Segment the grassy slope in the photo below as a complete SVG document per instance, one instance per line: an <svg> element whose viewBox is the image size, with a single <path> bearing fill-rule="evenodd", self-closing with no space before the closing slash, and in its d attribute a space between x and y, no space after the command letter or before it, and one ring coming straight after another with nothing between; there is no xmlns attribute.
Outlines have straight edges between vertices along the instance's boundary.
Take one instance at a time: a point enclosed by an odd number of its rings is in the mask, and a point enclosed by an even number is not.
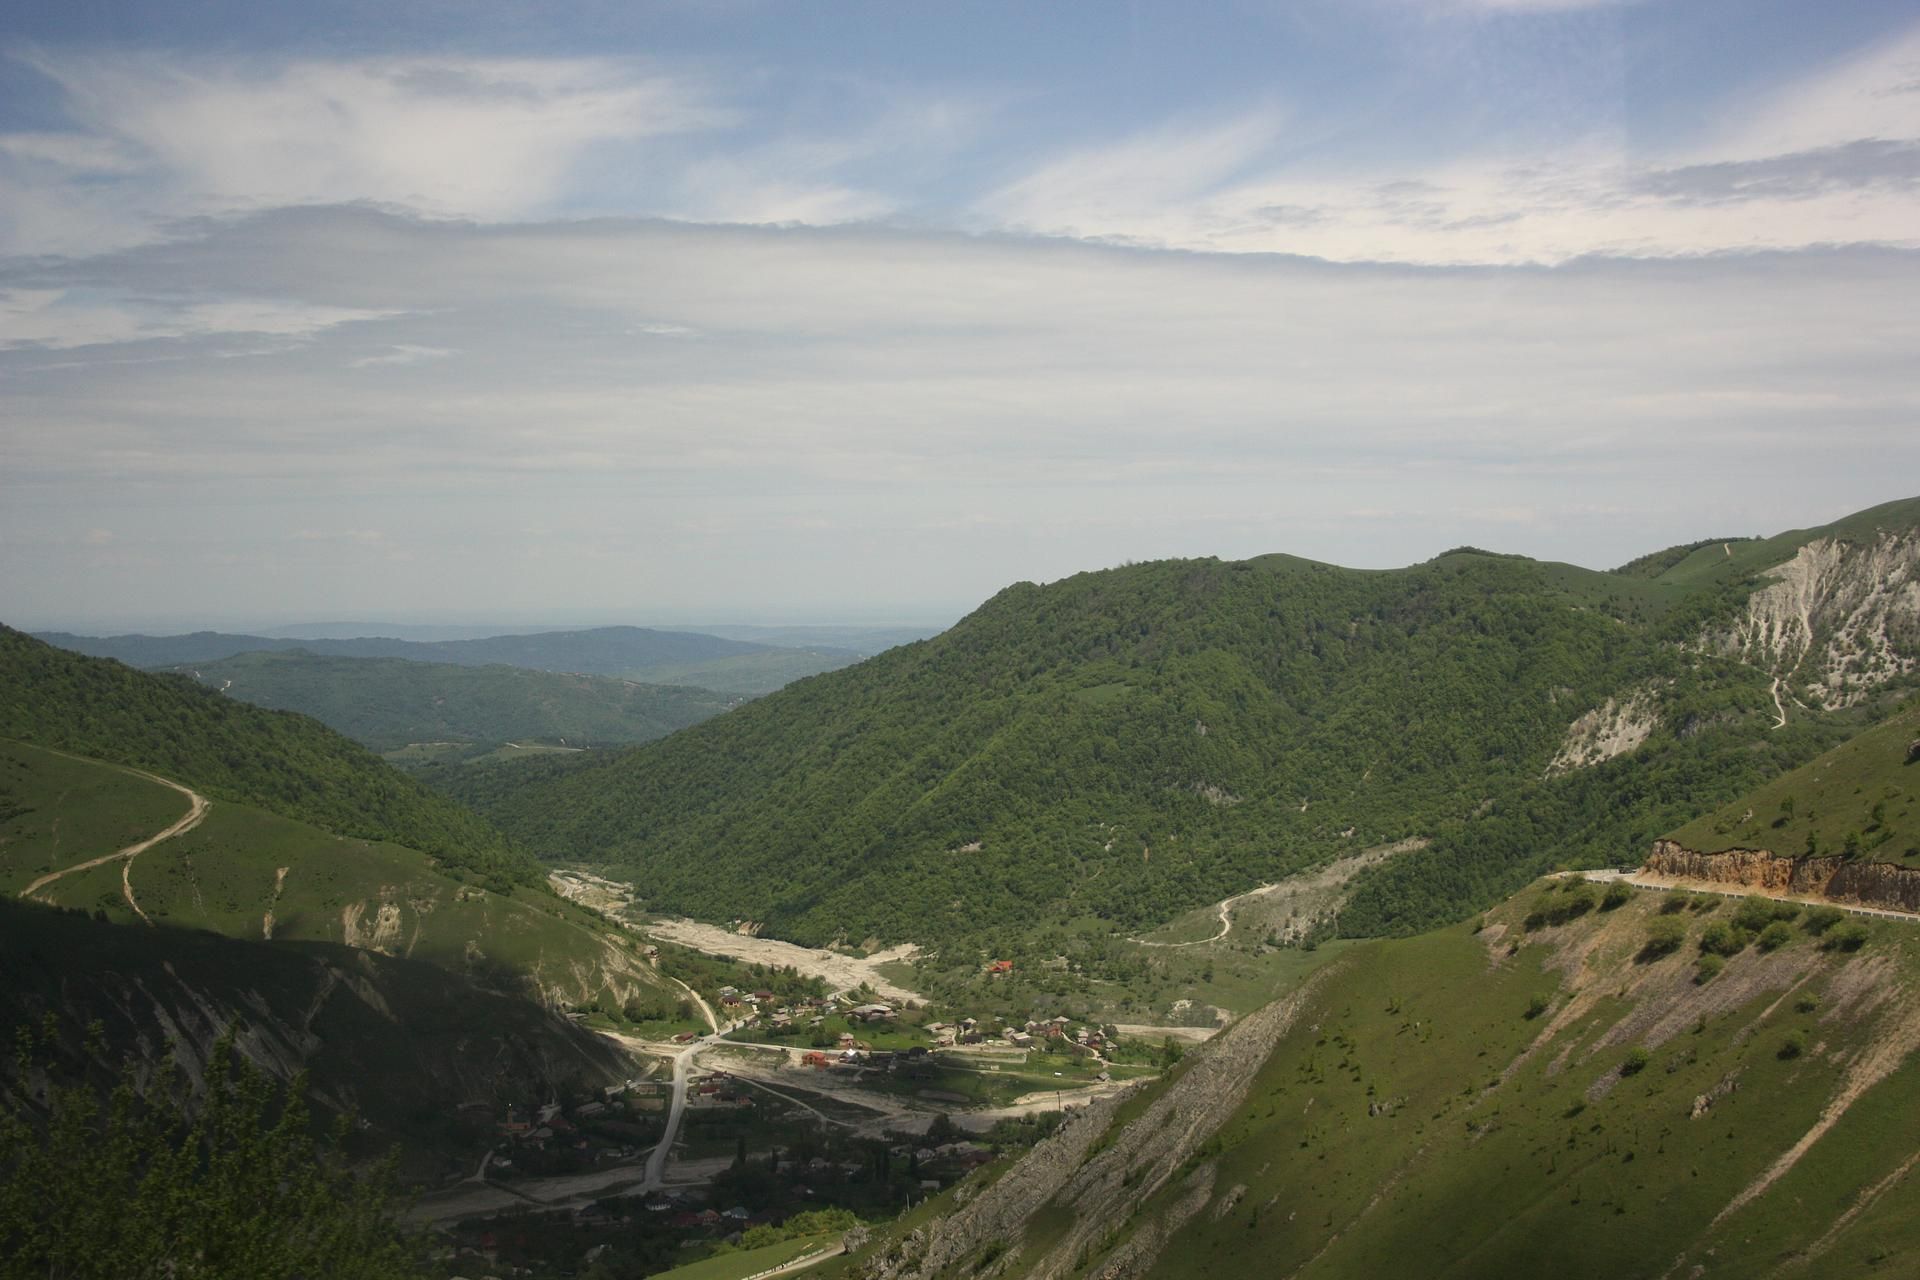
<svg viewBox="0 0 1920 1280"><path fill-rule="evenodd" d="M70 758L42 749L0 739L0 895L13 896L39 876L136 843L184 816L187 800L171 788L89 760Z"/></svg>
<svg viewBox="0 0 1920 1280"><path fill-rule="evenodd" d="M1731 847L1764 848L1789 857L1811 850L1829 854L1845 851L1851 842L1868 859L1915 865L1920 856L1920 763L1907 760L1908 745L1920 739L1920 704L1915 704L1801 767L1777 777L1743 798L1672 832L1671 838L1688 847L1712 852Z"/></svg>
<svg viewBox="0 0 1920 1280"><path fill-rule="evenodd" d="M0 707L0 735L147 769L217 797L250 803L339 833L406 844L434 855L444 867L500 885L540 883L540 871L484 821L385 764L366 749L307 717L253 708L179 678L147 674L109 660L80 657L0 626L0 685L10 692Z"/></svg>
<svg viewBox="0 0 1920 1280"><path fill-rule="evenodd" d="M1641 892L1625 905L1527 935L1520 924L1544 886L1491 911L1481 934L1464 925L1405 940L1363 944L1342 957L1254 1080L1239 1110L1187 1163L1212 1183L1204 1205L1174 1233L1149 1274L1175 1277L1229 1275L1256 1256L1265 1274L1335 1279L1400 1274L1416 1258L1422 1275L1457 1277L1662 1275L1677 1259L1710 1275L1762 1275L1817 1245L1820 1259L1799 1275L1904 1274L1920 1261L1920 1182L1895 1176L1912 1155L1907 1115L1920 1075L1909 1054L1920 1038L1911 998L1920 969L1920 928L1882 921L1859 954L1822 950L1805 934L1768 956L1749 948L1706 985L1693 982L1693 945L1651 962L1636 958L1663 896ZM1151 1199L1111 1210L1112 1231L1072 1274L1090 1274L1135 1232L1147 1230L1196 1184L1180 1176ZM1839 1118L1769 1190L1714 1220L1818 1124L1831 1105ZM1059 1207L1033 1207L1016 1276L1066 1233ZM1695 1100L1731 1077L1738 1085L1695 1118ZM1635 1046L1648 1050L1648 1066L1626 1077L1618 1070ZM1695 938L1725 907L1705 917L1682 913ZM1145 1113L1145 1096L1124 1107L1117 1125ZM1551 1001L1539 1017L1526 1016L1534 996ZM1805 1051L1781 1055L1795 1035Z"/></svg>
<svg viewBox="0 0 1920 1280"><path fill-rule="evenodd" d="M1369 843L1432 834L1435 846L1363 876L1341 927L1352 933L1409 932L1499 897L1554 860L1612 863L1676 824L1833 745L1857 724L1844 717L1805 717L1771 735L1767 678L1754 668L1681 650L1709 619L1738 606L1752 580L1725 568L1688 570L1692 555L1658 577L1602 573L1463 549L1406 570L1357 572L1280 555L1243 563L1161 562L1006 590L943 635L808 682L617 759L478 776L449 784L544 856L612 864L645 880L655 905L716 918L747 917L805 941L874 935L934 941L1090 915L1131 929ZM1612 695L1657 688L1664 729L1634 756L1552 779L1542 777L1571 720ZM1740 550L1761 568L1789 555L1787 535ZM1837 530L1920 513L1907 503L1842 522Z"/></svg>
<svg viewBox="0 0 1920 1280"><path fill-rule="evenodd" d="M1657 582L1690 588L1736 581L1791 559L1800 546L1818 536L1869 540L1882 528L1920 526L1920 499L1907 499L1883 504L1850 515L1829 525L1736 542L1725 547L1715 542L1700 547L1658 576Z"/></svg>
<svg viewBox="0 0 1920 1280"><path fill-rule="evenodd" d="M659 1280L745 1280L773 1268L788 1264L805 1255L822 1252L833 1247L837 1242L834 1236L828 1235L785 1241L755 1249L706 1259L659 1273Z"/></svg>
<svg viewBox="0 0 1920 1280"><path fill-rule="evenodd" d="M452 879L419 852L399 845L339 836L249 805L219 800L198 827L140 854L127 874L140 906L156 924L208 930L243 939L262 939L269 911L276 942L352 943L427 962L498 988L533 992L550 1001L620 1007L630 995L679 994L638 957L634 942L590 913L550 894L503 895ZM14 893L42 872L115 851L165 827L186 810L180 794L103 763L69 759L26 744L0 741L0 773L10 802L23 811L0 827L0 888ZM121 864L114 863L58 880L37 896L53 904L104 912L111 921L135 922L123 896ZM373 937L384 906L392 914L391 936Z"/></svg>
<svg viewBox="0 0 1920 1280"><path fill-rule="evenodd" d="M304 713L376 750L386 752L415 743L455 742L488 746L518 739L564 739L574 745L632 744L654 739L727 710L730 699L703 689L635 683L610 677L557 674L501 665L473 666L382 658L331 657L297 652L253 652L183 670L205 685L255 705Z"/></svg>

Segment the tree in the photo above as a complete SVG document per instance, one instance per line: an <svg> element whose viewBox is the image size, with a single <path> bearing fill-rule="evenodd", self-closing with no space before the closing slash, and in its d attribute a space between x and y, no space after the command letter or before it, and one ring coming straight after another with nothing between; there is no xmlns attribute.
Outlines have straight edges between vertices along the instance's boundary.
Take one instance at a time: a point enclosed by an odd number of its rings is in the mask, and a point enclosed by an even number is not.
<svg viewBox="0 0 1920 1280"><path fill-rule="evenodd" d="M54 1036L22 1037L19 1077L43 1105L31 1111L16 1103L0 1113L0 1277L57 1277L72 1280L165 1276L199 1280L325 1276L354 1280L393 1280L418 1274L395 1220L391 1162L358 1176L337 1153L344 1123L329 1142L314 1138L302 1076L281 1088L236 1053L231 1028L216 1044L205 1074L204 1100L191 1116L175 1100L181 1081L170 1067L141 1086L131 1065L120 1073L106 1097L85 1083L59 1080ZM90 1033L88 1058L99 1059L105 1046L97 1027Z"/></svg>

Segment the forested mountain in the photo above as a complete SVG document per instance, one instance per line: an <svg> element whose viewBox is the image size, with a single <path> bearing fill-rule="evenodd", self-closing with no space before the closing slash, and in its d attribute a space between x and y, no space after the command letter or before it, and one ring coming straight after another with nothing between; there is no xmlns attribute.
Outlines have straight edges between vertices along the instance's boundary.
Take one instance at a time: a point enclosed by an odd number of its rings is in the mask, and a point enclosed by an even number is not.
<svg viewBox="0 0 1920 1280"><path fill-rule="evenodd" d="M1603 863L1637 856L1651 838L1834 743L1914 679L1920 500L1773 539L1703 546L1608 574L1463 548L1401 571L1354 571L1285 556L1150 563L1004 590L946 633L786 690L668 739L589 767L481 773L455 785L538 854L610 864L640 880L656 906L719 918L747 918L800 940L973 937L990 924L1061 922L1085 915L1137 926L1349 850L1417 834L1433 843L1364 877L1340 924L1347 933L1409 932L1495 899L1552 862Z"/></svg>
<svg viewBox="0 0 1920 1280"><path fill-rule="evenodd" d="M361 746L307 716L252 707L180 677L140 672L115 661L79 656L0 625L0 736L152 770L210 794L243 802L345 835L400 844L431 854L445 867L503 887L541 883L541 870L484 821L397 771Z"/></svg>
<svg viewBox="0 0 1920 1280"><path fill-rule="evenodd" d="M385 658L475 666L504 665L543 671L607 676L660 684L689 685L751 696L767 693L795 679L847 665L861 656L852 650L829 647L790 648L696 633L623 626L457 640L417 641L379 637L343 639L293 639L209 632L159 637L140 635L90 637L61 632L40 633L37 638L65 649L148 668L210 663L242 653L299 650L330 657Z"/></svg>
<svg viewBox="0 0 1920 1280"><path fill-rule="evenodd" d="M552 673L504 665L473 666L399 659L322 656L298 650L253 652L175 669L209 687L258 706L302 712L380 752L422 743L479 746L523 739L563 740L571 745L627 745L651 740L726 711L732 700L723 695L687 686L644 684L612 677Z"/></svg>

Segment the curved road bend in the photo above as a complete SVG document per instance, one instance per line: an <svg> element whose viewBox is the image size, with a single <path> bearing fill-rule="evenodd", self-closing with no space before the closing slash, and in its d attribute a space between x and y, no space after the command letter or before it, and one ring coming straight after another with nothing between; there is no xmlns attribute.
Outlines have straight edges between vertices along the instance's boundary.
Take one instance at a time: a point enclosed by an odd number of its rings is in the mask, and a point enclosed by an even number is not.
<svg viewBox="0 0 1920 1280"><path fill-rule="evenodd" d="M148 772L124 766L107 764L107 767L168 787L187 797L190 807L184 816L160 832L125 848L41 876L20 891L19 897L28 898L65 876L117 861L123 861L123 893L130 908L145 922L152 924L135 899L130 882L130 869L132 860L159 843L192 830L204 820L211 806L205 797L181 784ZM63 752L53 752L74 759L88 759ZM106 764L89 759L89 763Z"/></svg>

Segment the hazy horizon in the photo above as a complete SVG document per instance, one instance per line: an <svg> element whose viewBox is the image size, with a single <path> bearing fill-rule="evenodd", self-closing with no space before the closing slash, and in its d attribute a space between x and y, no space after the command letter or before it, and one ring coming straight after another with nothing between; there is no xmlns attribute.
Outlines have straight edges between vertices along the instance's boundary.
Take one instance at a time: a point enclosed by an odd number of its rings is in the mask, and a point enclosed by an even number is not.
<svg viewBox="0 0 1920 1280"><path fill-rule="evenodd" d="M1920 23L1908 5L1568 0L1322 0L1265 8L991 4L904 14L891 6L557 6L531 23L513 6L412 9L333 0L295 10L164 1L18 11L0 25L0 617L21 626L277 625L311 619L799 621L957 617L1006 585L1153 558L1283 552L1364 569L1405 565L1463 543L1602 569L1678 541L1810 526L1899 496L1920 472Z"/></svg>

